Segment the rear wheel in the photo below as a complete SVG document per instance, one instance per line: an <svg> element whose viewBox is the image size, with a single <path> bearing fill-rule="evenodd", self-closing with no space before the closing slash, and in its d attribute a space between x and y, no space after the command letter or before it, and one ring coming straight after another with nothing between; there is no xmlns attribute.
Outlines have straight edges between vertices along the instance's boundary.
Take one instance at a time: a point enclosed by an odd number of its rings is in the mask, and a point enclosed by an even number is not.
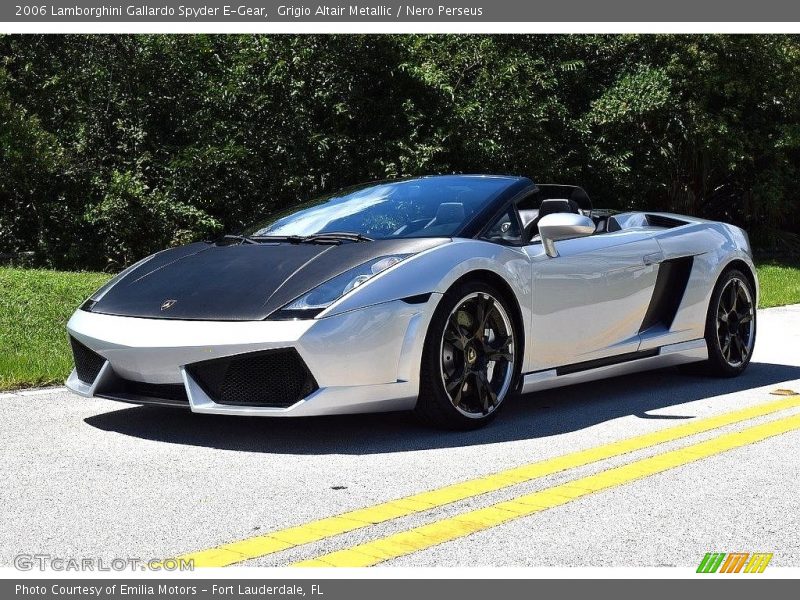
<svg viewBox="0 0 800 600"><path fill-rule="evenodd" d="M468 282L457 286L446 293L436 310L426 338L421 371L420 393L415 412L427 423L450 429L471 429L483 426L494 418L499 408L513 390L517 368L517 333L508 302L501 293L486 283Z"/></svg>
<svg viewBox="0 0 800 600"><path fill-rule="evenodd" d="M723 274L718 281L711 298L706 323L705 338L708 346L709 358L701 367L703 372L710 375L724 377L738 376L747 366L752 356L756 334L756 317L755 292L748 278L740 270L732 269Z"/></svg>

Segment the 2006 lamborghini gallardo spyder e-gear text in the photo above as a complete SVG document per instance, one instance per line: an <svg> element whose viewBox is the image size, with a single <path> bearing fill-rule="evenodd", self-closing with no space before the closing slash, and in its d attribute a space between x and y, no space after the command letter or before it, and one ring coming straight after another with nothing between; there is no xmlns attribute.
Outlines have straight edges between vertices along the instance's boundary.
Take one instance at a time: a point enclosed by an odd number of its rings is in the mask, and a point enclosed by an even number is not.
<svg viewBox="0 0 800 600"><path fill-rule="evenodd" d="M593 210L587 193L577 186L538 185L523 177L452 174L372 183L300 204L243 233L158 252L127 268L85 301L67 324L76 363L66 385L79 394L136 403L187 407L197 413L270 416L304 416L412 409L429 423L452 428L471 428L490 421L510 395L642 370L691 363L713 375L734 376L745 370L754 349L758 287L747 235L735 226L675 214Z"/></svg>

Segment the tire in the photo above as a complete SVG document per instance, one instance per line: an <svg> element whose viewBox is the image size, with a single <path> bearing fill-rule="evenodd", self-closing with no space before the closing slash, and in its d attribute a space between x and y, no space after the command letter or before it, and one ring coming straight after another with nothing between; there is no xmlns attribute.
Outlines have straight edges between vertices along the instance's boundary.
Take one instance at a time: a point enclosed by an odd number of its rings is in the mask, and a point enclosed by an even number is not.
<svg viewBox="0 0 800 600"><path fill-rule="evenodd" d="M423 351L420 379L420 390L415 413L424 423L445 429L464 430L476 429L491 422L516 388L521 361L521 333L508 299L494 287L474 280L455 285L444 295L435 312L428 330Z"/></svg>
<svg viewBox="0 0 800 600"><path fill-rule="evenodd" d="M706 320L705 335L709 356L708 360L695 366L693 371L690 366L689 371L716 377L736 377L744 371L751 360L756 338L756 320L755 291L747 276L739 269L731 269L721 275L712 294Z"/></svg>

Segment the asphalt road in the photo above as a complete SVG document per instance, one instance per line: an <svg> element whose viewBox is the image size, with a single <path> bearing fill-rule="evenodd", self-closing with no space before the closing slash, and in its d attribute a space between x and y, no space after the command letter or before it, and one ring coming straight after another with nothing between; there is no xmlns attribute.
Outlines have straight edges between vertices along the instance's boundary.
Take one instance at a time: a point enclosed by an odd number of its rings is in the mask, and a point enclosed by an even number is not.
<svg viewBox="0 0 800 600"><path fill-rule="evenodd" d="M1 394L0 440L0 566L11 566L16 554L46 554L59 557L158 558L197 552L201 563L279 566L318 559L335 564L377 564L396 566L696 566L706 552L773 552L772 566L800 566L800 457L799 399L773 394L777 389L800 391L800 305L759 311L757 351L747 373L734 380L713 380L664 370L535 394L511 402L491 427L466 434L423 429L407 414L287 420L202 416L169 409L146 408L75 396L61 389ZM544 472L516 479L507 473L483 479L450 503L447 491L427 496L429 505L412 500L388 505L382 503L543 461ZM661 431L662 438L644 437L632 451L621 452L612 442ZM316 525L308 522L376 505L380 507ZM730 421L713 427L707 419L723 415ZM689 424L697 429L679 435L674 428ZM245 544L210 550L237 540L250 540ZM777 401L789 402L781 411L769 407ZM749 430L749 437L729 434Z"/></svg>

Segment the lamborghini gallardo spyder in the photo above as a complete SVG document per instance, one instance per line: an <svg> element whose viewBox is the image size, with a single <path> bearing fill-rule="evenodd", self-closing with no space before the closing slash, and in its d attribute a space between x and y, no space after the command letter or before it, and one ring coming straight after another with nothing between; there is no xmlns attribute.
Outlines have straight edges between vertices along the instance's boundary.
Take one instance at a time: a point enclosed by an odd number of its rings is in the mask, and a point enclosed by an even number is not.
<svg viewBox="0 0 800 600"><path fill-rule="evenodd" d="M287 210L264 215L264 221L239 233L158 252L125 269L84 302L67 323L76 365L66 385L79 394L135 403L184 407L196 413L284 417L409 410L436 426L465 429L486 424L510 396L648 369L695 363L710 375L733 376L743 372L752 356L756 333L757 281L747 234L736 226L661 212L617 212L593 209L586 191L576 186L536 184L523 176L445 175L371 183L300 203Z"/></svg>

